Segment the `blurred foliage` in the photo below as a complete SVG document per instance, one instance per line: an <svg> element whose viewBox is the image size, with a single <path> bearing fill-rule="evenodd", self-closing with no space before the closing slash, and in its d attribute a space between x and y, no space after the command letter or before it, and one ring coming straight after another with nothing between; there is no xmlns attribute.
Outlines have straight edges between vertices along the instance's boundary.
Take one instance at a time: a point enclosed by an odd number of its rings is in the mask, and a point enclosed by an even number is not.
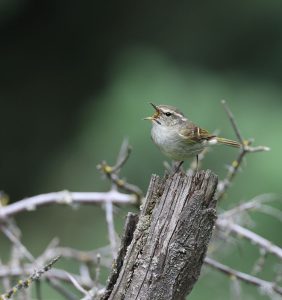
<svg viewBox="0 0 282 300"><path fill-rule="evenodd" d="M104 159L113 164L124 136L128 137L134 151L123 170L124 176L131 182L141 187L145 192L152 173L164 174L163 158L150 140L150 124L141 119L153 113L148 102L178 106L193 122L211 131L219 129L222 136L235 139L234 133L220 103L220 99L226 99L235 115L244 137L255 137L255 143L270 146L272 152L249 155L228 196L220 205L220 209L231 207L258 194L270 192L281 194L282 190L279 178L280 167L282 90L281 86L282 48L282 4L278 1L183 1L176 3L166 1L161 3L145 1L138 4L134 2L54 1L39 4L35 1L1 1L0 9L1 55L0 95L1 113L1 188L15 200L34 194L65 189L85 191L107 190L109 186L96 170L97 163ZM31 245L31 252L38 255L55 235L60 237L62 244L87 250L107 244L107 232L103 212L99 207L81 208L73 211L68 208L48 207L35 212L21 215L16 219L23 231L25 245ZM219 273L212 280L204 276L193 291L191 299L227 299L229 294L228 280ZM206 158L202 167L212 169L222 179L226 172L226 167L236 156L236 150L221 146L213 148ZM254 219L258 225L254 230L281 246L280 224L275 220L256 214ZM257 254L255 248L245 244L242 253L235 248L226 254L226 261L232 265L243 268L247 261L253 262ZM121 234L125 213L129 208L120 208L117 217L117 229ZM248 299L257 298L257 292L252 288L246 288Z"/></svg>

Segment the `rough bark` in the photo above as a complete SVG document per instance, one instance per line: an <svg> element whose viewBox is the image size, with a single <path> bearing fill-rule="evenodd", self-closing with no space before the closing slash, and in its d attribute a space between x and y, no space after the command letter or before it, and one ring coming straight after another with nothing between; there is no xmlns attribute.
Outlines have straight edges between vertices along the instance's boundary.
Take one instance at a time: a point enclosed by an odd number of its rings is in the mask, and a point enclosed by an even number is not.
<svg viewBox="0 0 282 300"><path fill-rule="evenodd" d="M132 214L128 216L125 232L120 251L105 293L102 299L117 300L173 300L184 299L185 295L189 294L198 278L215 222L216 216L215 206L216 202L213 198L217 183L217 177L210 171L201 171L196 178L193 174L187 175L178 173L173 176L169 176L162 179L155 175L152 176L145 202L141 208L139 219Z"/></svg>

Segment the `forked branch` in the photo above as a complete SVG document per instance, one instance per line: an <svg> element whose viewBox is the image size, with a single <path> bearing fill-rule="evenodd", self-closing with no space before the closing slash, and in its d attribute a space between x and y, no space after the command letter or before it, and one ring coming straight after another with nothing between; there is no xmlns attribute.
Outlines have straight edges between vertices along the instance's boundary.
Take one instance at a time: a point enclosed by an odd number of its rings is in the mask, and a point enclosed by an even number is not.
<svg viewBox="0 0 282 300"><path fill-rule="evenodd" d="M245 140L239 129L239 128L233 114L227 104L225 100L222 100L222 104L232 125L234 131L238 139L242 146L239 152L238 156L232 163L230 167L224 180L220 181L218 185L216 196L216 198L220 201L226 192L235 176L238 172L241 165L246 154L251 153L257 152L268 151L270 150L270 148L265 146L260 146L252 147L251 145L252 141L250 140Z"/></svg>

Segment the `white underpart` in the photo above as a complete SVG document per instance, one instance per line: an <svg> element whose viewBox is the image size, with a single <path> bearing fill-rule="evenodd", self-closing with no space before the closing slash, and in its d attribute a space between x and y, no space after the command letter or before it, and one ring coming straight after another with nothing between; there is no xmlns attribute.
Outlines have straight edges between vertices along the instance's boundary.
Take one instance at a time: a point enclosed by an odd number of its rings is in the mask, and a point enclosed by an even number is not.
<svg viewBox="0 0 282 300"><path fill-rule="evenodd" d="M194 157L200 153L206 146L210 145L205 141L197 143L193 142L190 142L186 139L182 137L178 134L178 128L169 128L165 126L158 124L154 122L151 132L152 138L155 143L164 154L168 157L174 160L178 160L180 161L185 160L189 158Z"/></svg>

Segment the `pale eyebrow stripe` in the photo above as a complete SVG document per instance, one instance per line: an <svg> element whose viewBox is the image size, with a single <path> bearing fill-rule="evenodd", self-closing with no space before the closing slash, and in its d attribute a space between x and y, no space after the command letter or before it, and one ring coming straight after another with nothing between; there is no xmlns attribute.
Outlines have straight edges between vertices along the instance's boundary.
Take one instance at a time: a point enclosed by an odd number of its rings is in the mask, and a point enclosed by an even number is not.
<svg viewBox="0 0 282 300"><path fill-rule="evenodd" d="M169 112L175 115L175 116L179 116L178 117L186 119L183 115L184 114L178 113L177 112L167 109L169 110L163 110L161 109L162 112L165 113Z"/></svg>
<svg viewBox="0 0 282 300"><path fill-rule="evenodd" d="M163 113L166 114L164 113L169 112L173 114L178 117L180 117L182 121L187 121L188 119L181 113L176 112L169 109L164 109L160 108L159 110Z"/></svg>
<svg viewBox="0 0 282 300"><path fill-rule="evenodd" d="M185 117L182 115L182 114L174 112L175 115L181 118Z"/></svg>

